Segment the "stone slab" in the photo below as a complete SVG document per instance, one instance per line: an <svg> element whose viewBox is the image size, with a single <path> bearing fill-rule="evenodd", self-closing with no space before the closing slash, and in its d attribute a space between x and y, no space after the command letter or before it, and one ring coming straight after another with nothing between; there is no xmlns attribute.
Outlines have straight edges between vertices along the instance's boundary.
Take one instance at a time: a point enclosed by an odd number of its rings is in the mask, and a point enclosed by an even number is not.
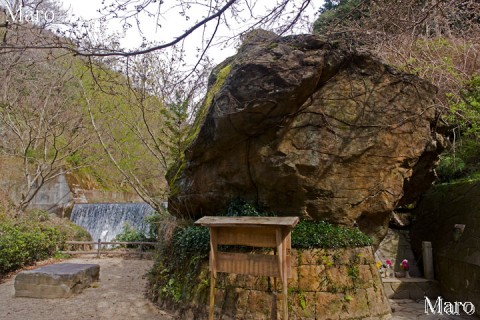
<svg viewBox="0 0 480 320"><path fill-rule="evenodd" d="M23 271L16 276L14 284L16 297L51 298L67 298L74 294L79 293L93 282L99 279L100 266L97 264L84 264L62 263L41 267L33 270Z"/></svg>
<svg viewBox="0 0 480 320"><path fill-rule="evenodd" d="M416 277L406 278L396 278L391 277L393 278L381 278L382 282L385 283L427 283L435 281L423 278Z"/></svg>
<svg viewBox="0 0 480 320"><path fill-rule="evenodd" d="M438 281L421 278L382 278L383 285L387 296L390 299L410 299L414 300L423 299L426 295L430 298L436 299L440 293L439 289L439 285Z"/></svg>

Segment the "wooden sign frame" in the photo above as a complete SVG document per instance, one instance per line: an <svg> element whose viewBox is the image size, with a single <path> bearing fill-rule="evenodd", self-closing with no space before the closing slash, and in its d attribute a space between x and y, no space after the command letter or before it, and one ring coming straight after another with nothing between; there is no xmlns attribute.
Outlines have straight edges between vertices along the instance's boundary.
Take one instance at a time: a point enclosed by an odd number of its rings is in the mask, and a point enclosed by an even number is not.
<svg viewBox="0 0 480 320"><path fill-rule="evenodd" d="M211 276L209 314L209 319L213 320L215 289L217 272L221 272L260 276L268 276L280 279L282 283L283 303L283 319L288 320L287 285L287 279L291 277L291 230L299 221L299 217L231 217L205 216L194 223L210 227L210 248L209 263ZM276 255L221 252L217 249L219 245L236 245L275 249Z"/></svg>

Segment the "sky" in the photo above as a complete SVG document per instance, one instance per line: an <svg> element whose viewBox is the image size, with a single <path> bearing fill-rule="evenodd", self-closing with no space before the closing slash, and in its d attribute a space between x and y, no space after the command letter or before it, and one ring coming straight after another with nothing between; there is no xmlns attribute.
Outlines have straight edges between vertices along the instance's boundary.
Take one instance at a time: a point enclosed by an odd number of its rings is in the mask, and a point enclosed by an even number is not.
<svg viewBox="0 0 480 320"><path fill-rule="evenodd" d="M160 9L162 15L158 16L158 5L148 8L152 14L151 18L145 14L141 16L141 23L139 27L135 23L126 33L122 32L122 25L118 20L112 21L107 26L103 25L101 29L105 32L104 36L116 33L122 37L119 41L120 46L131 50L139 47L143 41L160 42L167 42L174 39L206 14L207 7L193 7L189 10L185 10L185 14L181 14L182 9L177 7L169 8L165 4ZM263 15L275 1L269 0L243 0L239 3L250 4L241 6L237 16L243 21L237 21L230 16L219 26L217 40L206 54L217 63L234 54L236 50L236 43L232 41L227 41L235 32L242 29L253 22L247 19L251 11L256 16ZM69 10L68 18L75 19L79 17L86 20L93 19L93 24L98 29L98 19L100 15L97 10L102 8L102 0L63 0L64 8ZM205 29L201 28L189 37L184 44L187 60L193 64L199 52L207 40L207 36L213 31L215 24L212 20ZM319 9L323 2L313 0L305 12L306 16L302 25L294 33L308 33ZM144 2L140 0L132 0L137 3ZM108 5L112 0L105 0ZM225 27L225 22L231 27ZM157 26L157 20L161 27ZM301 4L300 0L295 1Z"/></svg>

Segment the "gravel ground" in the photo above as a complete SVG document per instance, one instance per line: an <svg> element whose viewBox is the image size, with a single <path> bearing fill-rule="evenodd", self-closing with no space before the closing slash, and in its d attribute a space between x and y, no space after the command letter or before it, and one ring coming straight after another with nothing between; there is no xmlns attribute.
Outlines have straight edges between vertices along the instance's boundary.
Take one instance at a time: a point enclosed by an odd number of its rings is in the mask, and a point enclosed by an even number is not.
<svg viewBox="0 0 480 320"><path fill-rule="evenodd" d="M151 267L154 261L148 260L131 260L118 257L112 258L80 258L72 259L62 262L79 263L95 263L100 265L100 281L85 289L82 293L66 299L39 299L14 297L14 275L0 284L0 320L57 320L61 319L76 320L96 319L103 320L129 320L141 319L170 320L174 319L173 315L160 309L144 297L144 293L146 282L145 274ZM453 320L468 319L476 319L476 316L442 316L426 315L424 309L424 301L416 302L412 300L391 300L391 305L394 310L392 314L392 320L408 320L417 319L426 320L449 319Z"/></svg>
<svg viewBox="0 0 480 320"><path fill-rule="evenodd" d="M62 262L77 263L95 263L100 265L100 281L85 289L82 293L66 299L39 299L14 297L14 276L0 284L0 320L53 320L66 319L70 320L77 319L123 320L138 319L146 320L150 319L163 320L173 319L172 315L159 309L144 296L146 281L145 275L154 262L150 260L131 260L118 257L112 258L101 257L103 258L76 258Z"/></svg>

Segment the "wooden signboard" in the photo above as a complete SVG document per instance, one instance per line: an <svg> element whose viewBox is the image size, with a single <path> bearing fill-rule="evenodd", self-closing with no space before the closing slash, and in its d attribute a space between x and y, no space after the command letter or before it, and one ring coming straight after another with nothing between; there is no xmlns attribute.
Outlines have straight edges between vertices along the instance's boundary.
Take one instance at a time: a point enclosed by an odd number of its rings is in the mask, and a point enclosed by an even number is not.
<svg viewBox="0 0 480 320"><path fill-rule="evenodd" d="M299 221L299 217L231 217L205 216L194 223L210 227L210 267L211 277L210 300L209 319L213 320L214 308L214 301L217 272L221 272L259 276L268 276L278 278L282 281L283 303L283 319L288 319L287 289L287 281L291 273L290 257L291 243L291 230ZM218 252L218 245L237 245L275 249L276 255Z"/></svg>

